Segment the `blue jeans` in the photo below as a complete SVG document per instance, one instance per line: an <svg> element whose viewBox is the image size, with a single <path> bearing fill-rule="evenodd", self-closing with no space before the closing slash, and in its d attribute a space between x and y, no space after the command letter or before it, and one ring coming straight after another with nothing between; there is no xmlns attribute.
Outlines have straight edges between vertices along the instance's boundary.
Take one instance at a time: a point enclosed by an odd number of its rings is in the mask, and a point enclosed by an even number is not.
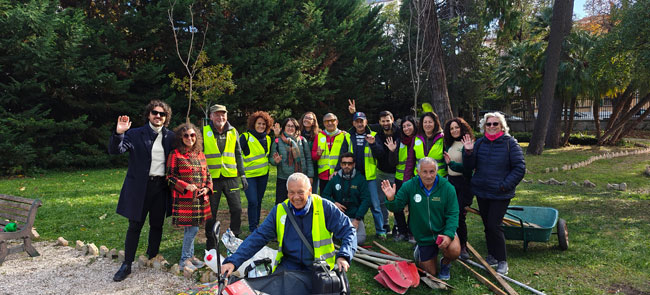
<svg viewBox="0 0 650 295"><path fill-rule="evenodd" d="M395 174L386 173L378 169L376 170L377 176L376 181L379 199L380 206L383 217L383 223L385 231L390 231L389 214L385 204L386 197L381 187L381 182L388 179L391 185L395 184Z"/></svg>
<svg viewBox="0 0 650 295"><path fill-rule="evenodd" d="M268 181L269 174L263 175L263 176L247 178L248 184L248 188L245 192L246 197L248 201L248 215L249 229L251 233L258 227L261 213L262 200L264 196Z"/></svg>
<svg viewBox="0 0 650 295"><path fill-rule="evenodd" d="M184 231L183 243L182 248L181 257L179 265L182 267L185 260L192 258L194 255L194 239L198 232L199 228L198 226L185 226Z"/></svg>
<svg viewBox="0 0 650 295"><path fill-rule="evenodd" d="M383 222L384 219L382 214L377 187L377 180L368 180L368 189L370 194L371 202L371 212L373 216L374 222L375 224L376 234L385 234L386 230L383 227L384 223Z"/></svg>

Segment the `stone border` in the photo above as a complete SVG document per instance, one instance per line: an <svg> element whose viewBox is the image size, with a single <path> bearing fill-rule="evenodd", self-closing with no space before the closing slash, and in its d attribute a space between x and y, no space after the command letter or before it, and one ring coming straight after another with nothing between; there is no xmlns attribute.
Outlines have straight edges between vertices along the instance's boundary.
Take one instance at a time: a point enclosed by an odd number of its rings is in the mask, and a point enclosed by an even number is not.
<svg viewBox="0 0 650 295"><path fill-rule="evenodd" d="M637 149L632 151L628 151L610 152L596 156L593 156L586 160L572 164L564 165L562 166L561 170L564 171L585 167L589 165L595 161L605 159L611 159L624 156L645 154L650 153L650 147L642 145L647 148L641 149ZM545 168L543 173L557 172L561 169L557 167L553 167L551 168ZM641 145L640 143L636 145Z"/></svg>
<svg viewBox="0 0 650 295"><path fill-rule="evenodd" d="M124 261L124 250L118 250L114 248L110 250L102 244L99 248L93 243L85 244L83 241L77 240L74 247L84 255L96 256L110 258L119 262ZM138 267L145 268L151 268L168 272L178 276L181 275L181 269L178 264L170 265L169 263L162 255L158 254L155 258L149 259L143 255L140 256L137 261ZM189 279L203 283L213 282L217 280L217 275L208 266L201 269L194 267L184 266L182 269L182 275ZM55 246L68 246L69 242L62 237L59 237L56 242Z"/></svg>

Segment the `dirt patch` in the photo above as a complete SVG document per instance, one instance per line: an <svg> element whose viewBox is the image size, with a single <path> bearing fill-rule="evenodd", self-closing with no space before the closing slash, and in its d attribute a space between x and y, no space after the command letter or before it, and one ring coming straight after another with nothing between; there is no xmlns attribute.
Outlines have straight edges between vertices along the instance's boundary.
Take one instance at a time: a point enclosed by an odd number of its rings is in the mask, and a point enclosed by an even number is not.
<svg viewBox="0 0 650 295"><path fill-rule="evenodd" d="M649 292L642 291L635 288L634 287L622 284L614 284L608 288L607 289L607 293L612 294L617 294L636 295L646 295L650 294Z"/></svg>
<svg viewBox="0 0 650 295"><path fill-rule="evenodd" d="M113 282L112 277L121 265L116 260L94 256L87 256L71 247L60 247L54 246L54 242L38 242L33 245L41 255L37 257L30 257L24 252L9 255L0 268L0 293L5 294L175 294L194 286L194 282L181 276L176 276L170 273L150 268L141 268L134 263L131 276L121 282Z"/></svg>

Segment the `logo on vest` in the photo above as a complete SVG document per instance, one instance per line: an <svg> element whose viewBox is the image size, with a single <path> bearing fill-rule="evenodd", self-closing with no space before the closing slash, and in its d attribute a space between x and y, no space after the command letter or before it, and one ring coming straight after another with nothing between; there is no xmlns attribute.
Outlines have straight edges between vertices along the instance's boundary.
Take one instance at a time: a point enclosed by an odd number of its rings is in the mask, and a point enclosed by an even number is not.
<svg viewBox="0 0 650 295"><path fill-rule="evenodd" d="M418 140L417 141L416 139L414 144L418 146L421 145L422 145L422 141Z"/></svg>
<svg viewBox="0 0 650 295"><path fill-rule="evenodd" d="M418 203L422 201L422 196L419 194L415 194L414 196L414 200L417 204Z"/></svg>
<svg viewBox="0 0 650 295"><path fill-rule="evenodd" d="M284 225L286 221L287 215L283 215L280 220L281 224L282 224Z"/></svg>
<svg viewBox="0 0 650 295"><path fill-rule="evenodd" d="M335 187L336 190L339 191L341 190L341 185L340 184L336 184Z"/></svg>
<svg viewBox="0 0 650 295"><path fill-rule="evenodd" d="M249 142L252 142L250 143L254 142L254 137L250 136L252 137L249 137Z"/></svg>
<svg viewBox="0 0 650 295"><path fill-rule="evenodd" d="M207 134L208 137L213 137L213 132L212 131L208 131Z"/></svg>
<svg viewBox="0 0 650 295"><path fill-rule="evenodd" d="M326 142L326 138L325 137L321 137L320 141L321 143L325 143Z"/></svg>

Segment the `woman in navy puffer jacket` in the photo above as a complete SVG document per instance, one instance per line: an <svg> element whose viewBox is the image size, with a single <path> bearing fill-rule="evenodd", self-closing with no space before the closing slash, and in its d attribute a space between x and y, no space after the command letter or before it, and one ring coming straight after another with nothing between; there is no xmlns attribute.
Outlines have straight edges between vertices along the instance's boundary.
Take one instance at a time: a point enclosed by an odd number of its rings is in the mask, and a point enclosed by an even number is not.
<svg viewBox="0 0 650 295"><path fill-rule="evenodd" d="M523 178L525 173L525 163L522 149L514 138L508 134L509 129L503 115L495 112L485 114L480 123L481 130L486 135L474 143L468 134L461 140L464 146L463 163L470 169L474 170L471 182L472 192L476 195L482 220L485 228L485 236L487 244L488 254L486 260L489 264L497 266L497 272L505 275L508 271L508 266L506 260L505 238L500 225L511 200L515 195L515 188Z"/></svg>

